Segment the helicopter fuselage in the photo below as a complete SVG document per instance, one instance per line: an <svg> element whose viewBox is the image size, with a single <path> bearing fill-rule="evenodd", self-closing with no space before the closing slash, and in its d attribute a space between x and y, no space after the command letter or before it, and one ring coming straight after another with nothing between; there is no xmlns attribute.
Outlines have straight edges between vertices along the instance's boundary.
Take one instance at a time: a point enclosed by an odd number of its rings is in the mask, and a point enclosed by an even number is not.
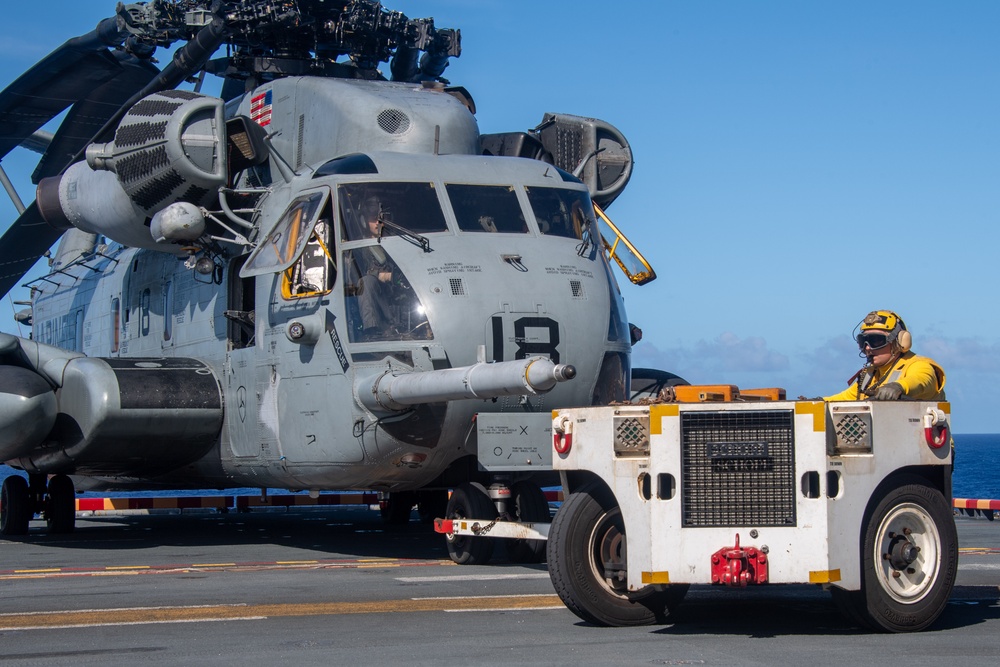
<svg viewBox="0 0 1000 667"><path fill-rule="evenodd" d="M122 485L406 490L440 482L478 452L473 421L478 412L541 411L621 400L628 384L630 340L622 299L601 246L587 187L564 171L539 160L477 155L478 136L473 115L450 96L411 85L287 78L248 94L236 112L255 118L251 106L265 94L272 105L267 119L277 151L290 159L246 174L238 187L263 193L244 214L259 231L251 255L230 244L200 265L170 252L100 244L83 253L84 258L35 286L33 340L80 353L108 367L81 373L118 379L93 381L97 387L118 387L120 396L107 399L108 422L95 427L90 441L60 419L49 442L16 459L29 472L89 474ZM577 376L543 393L388 404L373 395L381 378L537 358L574 366ZM309 125L299 120L329 102L329 117Z"/></svg>

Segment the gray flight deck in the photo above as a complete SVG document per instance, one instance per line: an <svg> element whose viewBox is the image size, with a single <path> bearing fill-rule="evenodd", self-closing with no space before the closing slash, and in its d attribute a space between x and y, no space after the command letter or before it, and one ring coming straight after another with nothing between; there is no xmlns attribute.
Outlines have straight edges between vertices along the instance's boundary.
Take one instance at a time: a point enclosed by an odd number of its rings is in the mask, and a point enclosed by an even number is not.
<svg viewBox="0 0 1000 667"><path fill-rule="evenodd" d="M742 591L695 586L670 626L603 628L587 626L558 602L543 565L511 565L501 559L489 566L454 566L448 559L443 539L415 520L404 528L385 528L377 513L363 508L308 508L282 512L92 517L79 519L74 534L51 535L35 520L27 537L0 540L0 665L129 665L136 664L232 665L493 664L772 665L849 666L899 664L949 666L995 664L1000 626L1000 525L980 518L957 518L961 549L959 574L951 605L929 631L905 635L879 635L860 630L840 616L827 593L815 586L767 587Z"/></svg>

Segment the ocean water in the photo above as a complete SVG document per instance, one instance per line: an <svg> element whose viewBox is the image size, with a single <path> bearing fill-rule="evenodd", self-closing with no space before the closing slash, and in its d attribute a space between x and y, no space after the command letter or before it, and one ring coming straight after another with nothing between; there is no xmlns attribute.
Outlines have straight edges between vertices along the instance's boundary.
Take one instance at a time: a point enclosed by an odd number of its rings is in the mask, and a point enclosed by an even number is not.
<svg viewBox="0 0 1000 667"><path fill-rule="evenodd" d="M955 452L953 482L953 496L957 498L1000 500L1000 434L966 434L954 436L955 444Z"/></svg>
<svg viewBox="0 0 1000 667"><path fill-rule="evenodd" d="M1000 434L959 434L954 436L955 444L955 464L953 478L953 494L955 498L1000 500ZM258 495L260 489L233 489L222 491L216 489L201 491L192 490L149 492L101 492L79 494L83 497L103 497L110 496L121 497L150 496L168 497L185 496ZM0 481L12 474L19 472L0 464ZM268 490L273 494L288 493L283 490Z"/></svg>

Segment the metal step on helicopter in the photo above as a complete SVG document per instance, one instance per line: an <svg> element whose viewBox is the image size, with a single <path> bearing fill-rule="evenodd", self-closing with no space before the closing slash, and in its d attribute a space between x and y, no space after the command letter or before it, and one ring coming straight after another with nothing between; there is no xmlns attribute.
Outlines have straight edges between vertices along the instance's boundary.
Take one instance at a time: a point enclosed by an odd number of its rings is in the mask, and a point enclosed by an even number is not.
<svg viewBox="0 0 1000 667"><path fill-rule="evenodd" d="M388 519L407 519L414 504L426 515L468 516L486 506L522 522L549 517L541 485L555 481L543 467L490 475L478 464L477 413L546 413L558 407L600 405L627 398L630 375L630 328L612 263L637 285L656 278L648 264L604 213L630 180L633 160L628 142L614 126L596 119L548 112L532 130L481 135L471 93L441 78L450 58L461 54L461 32L388 10L377 2L159 0L121 5L94 30L64 43L0 92L0 158L21 145L42 154L32 177L37 195L0 239L0 289L6 295L44 255L49 271L30 282L31 303L18 319L32 326L30 339L0 333L0 460L28 474L5 479L0 500L0 534L26 534L33 515L42 513L51 532L73 530L75 484L134 489L261 487L311 491L373 489L389 493ZM224 79L220 98L178 87L208 73ZM545 544L524 540L508 544L511 559L540 560ZM162 70L153 63L155 49L182 44ZM66 111L56 132L41 128ZM388 80L377 68L390 63Z"/></svg>

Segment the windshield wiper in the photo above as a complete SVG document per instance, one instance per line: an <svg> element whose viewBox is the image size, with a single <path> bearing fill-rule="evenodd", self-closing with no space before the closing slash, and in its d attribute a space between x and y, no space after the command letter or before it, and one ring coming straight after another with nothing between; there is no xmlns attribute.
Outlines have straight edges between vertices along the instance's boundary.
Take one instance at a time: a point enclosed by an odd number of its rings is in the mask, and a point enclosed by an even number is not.
<svg viewBox="0 0 1000 667"><path fill-rule="evenodd" d="M413 244L418 246L425 252L432 252L428 238L417 233L413 232L402 226L385 219L380 215L378 219L379 223L379 233L377 238L379 243L381 243L382 237L382 229L386 226L397 232L397 234Z"/></svg>

